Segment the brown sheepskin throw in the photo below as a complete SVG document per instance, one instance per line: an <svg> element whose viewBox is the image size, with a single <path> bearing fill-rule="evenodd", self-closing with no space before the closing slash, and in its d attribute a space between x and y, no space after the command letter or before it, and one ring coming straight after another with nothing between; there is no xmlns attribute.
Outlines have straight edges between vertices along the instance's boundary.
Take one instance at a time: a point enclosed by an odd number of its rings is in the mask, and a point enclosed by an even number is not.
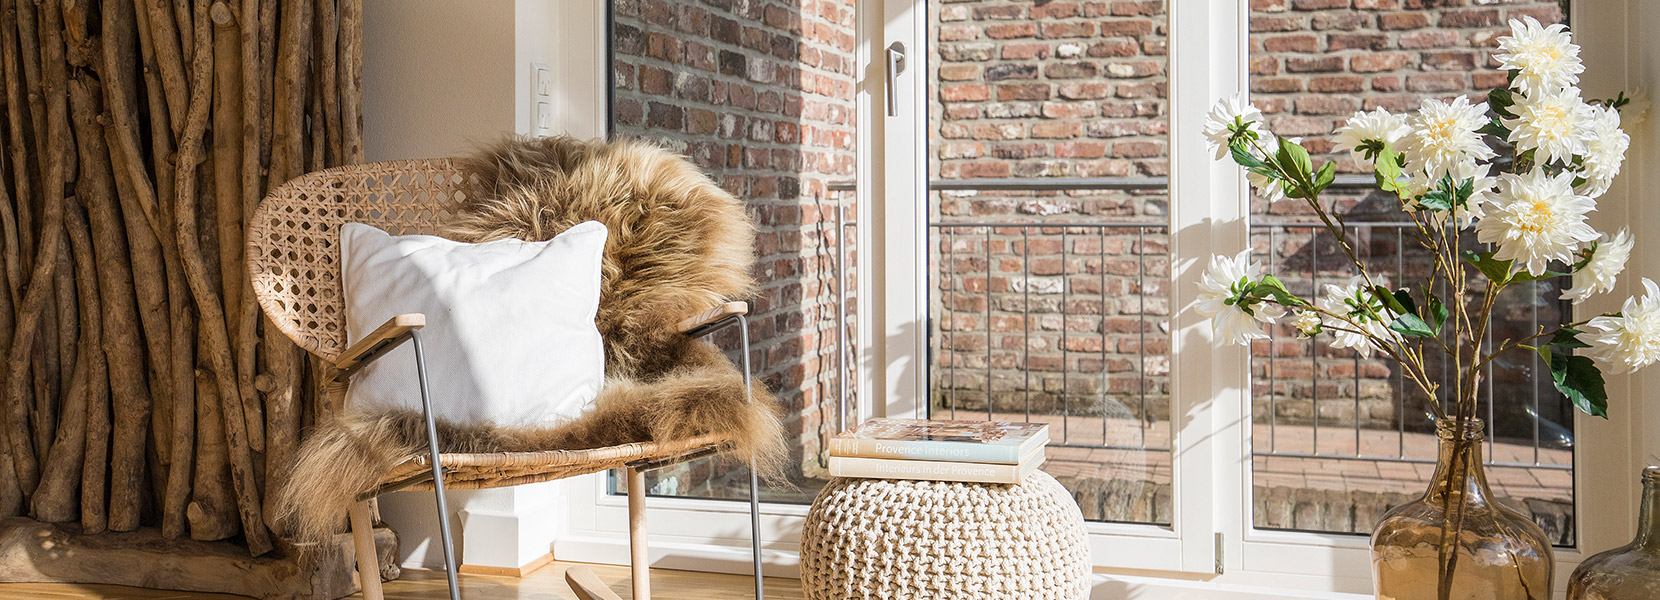
<svg viewBox="0 0 1660 600"><path fill-rule="evenodd" d="M608 381L587 413L577 420L552 427L488 427L438 423L443 452L470 453L581 449L711 434L728 436L737 442L729 454L748 460L767 478L780 478L785 455L784 438L774 398L759 385L753 387L754 404L746 403L740 372L712 345L677 333L676 323L726 301L750 296L753 226L740 203L682 158L645 142L625 141L609 143L560 138L510 139L487 148L462 163L476 181L448 237L471 242L501 239L548 240L577 223L597 219L611 230L603 256L601 296L596 323L604 339ZM419 412L403 411L348 411L318 428L302 443L277 500L276 517L293 542L317 542L338 531L343 513L356 496L371 489L385 471L406 458L427 451L424 422Z"/></svg>

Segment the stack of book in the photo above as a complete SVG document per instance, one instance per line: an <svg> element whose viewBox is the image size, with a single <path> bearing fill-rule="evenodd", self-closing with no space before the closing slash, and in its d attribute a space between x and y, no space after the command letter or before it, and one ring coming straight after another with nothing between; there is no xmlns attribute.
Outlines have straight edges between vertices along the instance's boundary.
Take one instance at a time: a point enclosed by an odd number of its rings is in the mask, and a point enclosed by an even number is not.
<svg viewBox="0 0 1660 600"><path fill-rule="evenodd" d="M1049 439L1047 424L974 421L939 421L904 419L874 419L830 439L829 471L833 477L903 479L1006 484L1019 483L1043 463L1045 446Z"/></svg>

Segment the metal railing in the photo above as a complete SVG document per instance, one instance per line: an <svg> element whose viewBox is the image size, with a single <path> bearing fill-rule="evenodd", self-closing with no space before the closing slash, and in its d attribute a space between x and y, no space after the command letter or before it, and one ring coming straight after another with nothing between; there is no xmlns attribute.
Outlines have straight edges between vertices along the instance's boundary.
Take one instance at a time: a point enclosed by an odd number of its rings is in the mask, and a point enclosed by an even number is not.
<svg viewBox="0 0 1660 600"><path fill-rule="evenodd" d="M945 280L947 290L938 301L955 300L968 293L965 281L972 276L983 278L984 311L980 314L984 331L964 332L954 321L949 329L943 327L944 319L933 318L930 333L949 349L936 350L929 363L944 371L950 384L938 391L949 406L949 417L958 419L960 387L957 383L961 360L960 337L974 335L985 337L985 418L996 419L998 402L993 399L996 373L1020 377L1016 403L1029 421L1035 414L1032 408L1033 392L1050 395L1033 386L1033 334L1058 337L1058 351L1049 351L1060 356L1060 428L1050 446L1169 452L1169 443L1148 444L1149 397L1146 348L1149 332L1145 293L1149 274L1146 246L1150 237L1161 243L1168 234L1168 224L1145 222L1079 222L950 221L929 223L930 232L943 243L935 251L944 267L933 274ZM1134 376L1139 382L1131 400L1138 406L1132 416L1140 421L1136 443L1109 443L1110 402L1121 402L1108 391L1110 378L1104 293L1094 315L1073 314L1073 278L1080 275L1095 277L1100 290L1105 290L1108 278L1105 261L1122 255L1107 252L1109 238L1132 235L1136 260L1134 280L1139 306L1135 312L1138 355ZM1020 323L1018 368L994 369L997 350L993 321L999 315L997 295L1009 300L1018 297L1021 310L1013 317ZM1084 375L1100 380L1096 407L1101 420L1101 443L1075 443L1072 427L1075 416L1083 416L1087 405L1073 406L1073 379ZM1072 358L1079 353L1068 343L1075 334L1068 320L1077 316L1101 318L1099 358L1102 366L1098 373L1074 373ZM1061 269L1058 290L1034 291L1032 239L1044 235L1058 236ZM981 254L966 261L985 265L977 274L957 270L959 242L979 242ZM1061 321L1058 332L1042 333L1035 331L1034 318L1042 314L1057 314ZM1033 312L1033 294L1059 296L1056 312ZM1080 254L1070 242L1092 238L1099 243L1099 251ZM1019 271L996 270L991 267L997 258L1018 259ZM1090 258L1099 261L1094 273L1068 271L1074 260L1085 264ZM1007 291L994 291L994 279L1018 277L1019 285L1011 283ZM1001 243L1019 252L993 253L993 245ZM935 304L935 310L951 314L960 312ZM940 354L950 354L947 364L939 365Z"/></svg>

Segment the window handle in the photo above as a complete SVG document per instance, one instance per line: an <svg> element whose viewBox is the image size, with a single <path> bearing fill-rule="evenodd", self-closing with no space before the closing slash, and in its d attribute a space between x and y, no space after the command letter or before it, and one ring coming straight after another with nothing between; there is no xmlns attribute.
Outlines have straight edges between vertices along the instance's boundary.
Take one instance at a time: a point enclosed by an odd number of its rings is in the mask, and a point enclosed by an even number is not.
<svg viewBox="0 0 1660 600"><path fill-rule="evenodd" d="M897 85L897 76L904 71L906 64L906 47L902 42L896 41L886 48L886 112L888 117L897 116L898 112Z"/></svg>

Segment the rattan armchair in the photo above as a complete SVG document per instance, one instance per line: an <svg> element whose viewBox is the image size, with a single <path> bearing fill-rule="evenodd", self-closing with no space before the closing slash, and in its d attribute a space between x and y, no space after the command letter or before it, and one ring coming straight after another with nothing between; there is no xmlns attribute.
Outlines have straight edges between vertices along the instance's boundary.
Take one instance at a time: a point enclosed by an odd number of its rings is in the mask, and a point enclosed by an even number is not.
<svg viewBox="0 0 1660 600"><path fill-rule="evenodd" d="M619 468L626 469L634 598L649 599L643 472L714 453L727 441L714 436L586 449L484 454L445 454L439 446L431 409L420 331L427 323L422 314L400 315L348 346L341 286L339 228L347 222L367 223L395 235L414 234L444 235L446 222L466 198L467 175L450 159L381 162L334 168L305 175L283 184L262 201L249 222L247 261L257 302L279 330L330 368L329 403L340 410L351 374L407 341L414 347L430 452L408 456L383 476L375 489L359 498L348 511L363 595L370 600L383 598L372 534L369 499L396 490L433 490L437 506L450 597L460 598L444 490L495 488L547 481ZM679 323L680 333L699 337L729 326L737 326L743 347L741 365L745 390L749 389L750 375L745 302L730 302ZM762 598L757 483L751 474L750 502L756 598ZM566 579L585 598L616 598L590 575L575 570Z"/></svg>

